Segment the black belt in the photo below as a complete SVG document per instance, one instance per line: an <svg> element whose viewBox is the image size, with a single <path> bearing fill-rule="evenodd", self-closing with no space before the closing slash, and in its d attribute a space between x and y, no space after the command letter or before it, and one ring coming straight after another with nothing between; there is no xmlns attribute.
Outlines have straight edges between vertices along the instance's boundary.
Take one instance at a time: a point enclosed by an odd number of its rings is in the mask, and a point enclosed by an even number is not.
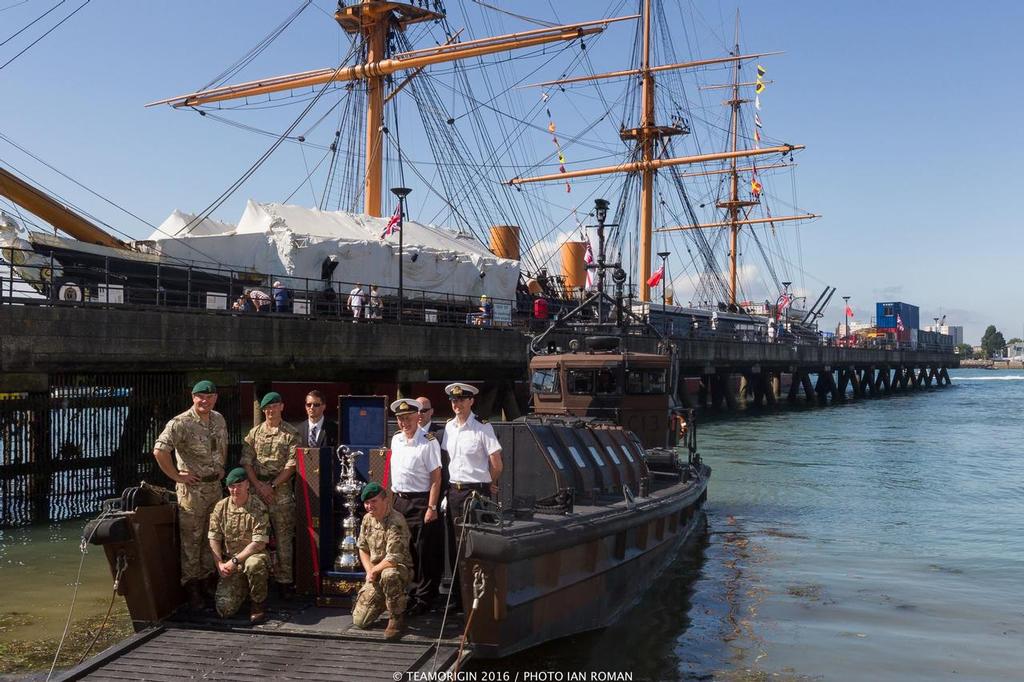
<svg viewBox="0 0 1024 682"><path fill-rule="evenodd" d="M471 483L450 482L450 486L459 491L468 490L489 490L491 483L481 483L477 482Z"/></svg>
<svg viewBox="0 0 1024 682"><path fill-rule="evenodd" d="M429 497L429 492L402 492L394 491L394 494L398 497L404 499L421 499Z"/></svg>

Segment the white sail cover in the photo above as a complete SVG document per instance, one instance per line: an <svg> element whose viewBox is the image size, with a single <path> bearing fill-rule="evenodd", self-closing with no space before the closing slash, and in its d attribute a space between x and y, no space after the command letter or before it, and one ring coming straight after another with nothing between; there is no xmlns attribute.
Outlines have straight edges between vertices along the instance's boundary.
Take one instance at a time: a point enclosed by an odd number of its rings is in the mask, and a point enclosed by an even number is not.
<svg viewBox="0 0 1024 682"><path fill-rule="evenodd" d="M381 238L389 219L342 212L331 212L284 204L250 202L237 226L210 220L200 223L199 233L170 239L164 232L172 234L191 217L176 210L153 236L156 248L164 255L213 265L251 269L281 280L293 290L318 289L321 283L321 266L326 258L333 257L339 262L331 280L340 283L377 284L386 290L398 287L399 237L397 232L386 238ZM476 238L449 229L405 220L403 243L403 284L411 297L415 290L466 296L488 295L495 298L514 299L519 277L519 261L496 258Z"/></svg>

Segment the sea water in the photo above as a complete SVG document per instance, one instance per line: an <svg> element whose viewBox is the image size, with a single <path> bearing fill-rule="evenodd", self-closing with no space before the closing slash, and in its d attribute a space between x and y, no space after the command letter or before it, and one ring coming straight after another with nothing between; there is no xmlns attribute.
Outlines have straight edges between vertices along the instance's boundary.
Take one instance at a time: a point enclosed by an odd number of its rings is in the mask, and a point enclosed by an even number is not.
<svg viewBox="0 0 1024 682"><path fill-rule="evenodd" d="M603 631L550 644L515 658L510 665L519 670L630 670L634 680L760 679L881 680L1021 680L1024 672L1024 372L965 370L953 373L953 386L820 408L772 410L704 420L699 429L700 452L713 469L707 506L708 528L652 586L646 598L619 623Z"/></svg>

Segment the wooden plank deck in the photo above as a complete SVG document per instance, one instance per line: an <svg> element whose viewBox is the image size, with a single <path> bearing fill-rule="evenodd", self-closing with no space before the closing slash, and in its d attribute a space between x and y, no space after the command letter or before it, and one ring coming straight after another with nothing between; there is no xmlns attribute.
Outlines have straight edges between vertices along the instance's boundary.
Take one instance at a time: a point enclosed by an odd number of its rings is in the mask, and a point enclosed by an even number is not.
<svg viewBox="0 0 1024 682"><path fill-rule="evenodd" d="M63 680L163 680L206 679L245 681L255 679L392 680L395 672L418 671L445 671L452 667L458 654L458 636L461 623L446 623L444 635L437 647L441 624L441 612L433 613L408 620L407 632L399 642L383 641L384 617L372 628L363 632L352 628L349 611L308 605L293 610L273 609L269 622L253 628L242 618L223 620L212 618L188 622L182 621L159 625L139 633L57 678Z"/></svg>

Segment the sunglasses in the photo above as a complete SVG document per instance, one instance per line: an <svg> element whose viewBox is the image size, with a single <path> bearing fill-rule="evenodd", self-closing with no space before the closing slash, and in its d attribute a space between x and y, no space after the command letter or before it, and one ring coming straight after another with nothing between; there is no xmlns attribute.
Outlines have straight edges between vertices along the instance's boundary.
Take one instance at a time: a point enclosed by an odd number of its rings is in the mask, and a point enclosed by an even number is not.
<svg viewBox="0 0 1024 682"><path fill-rule="evenodd" d="M449 399L452 402L457 402L467 400L471 397L469 396L450 396Z"/></svg>
<svg viewBox="0 0 1024 682"><path fill-rule="evenodd" d="M305 407L309 408L314 407L318 408L323 406L323 403L307 403L306 402Z"/></svg>
<svg viewBox="0 0 1024 682"><path fill-rule="evenodd" d="M423 409L419 410L419 413L422 414L428 413L433 411L433 408L425 408L427 409Z"/></svg>

